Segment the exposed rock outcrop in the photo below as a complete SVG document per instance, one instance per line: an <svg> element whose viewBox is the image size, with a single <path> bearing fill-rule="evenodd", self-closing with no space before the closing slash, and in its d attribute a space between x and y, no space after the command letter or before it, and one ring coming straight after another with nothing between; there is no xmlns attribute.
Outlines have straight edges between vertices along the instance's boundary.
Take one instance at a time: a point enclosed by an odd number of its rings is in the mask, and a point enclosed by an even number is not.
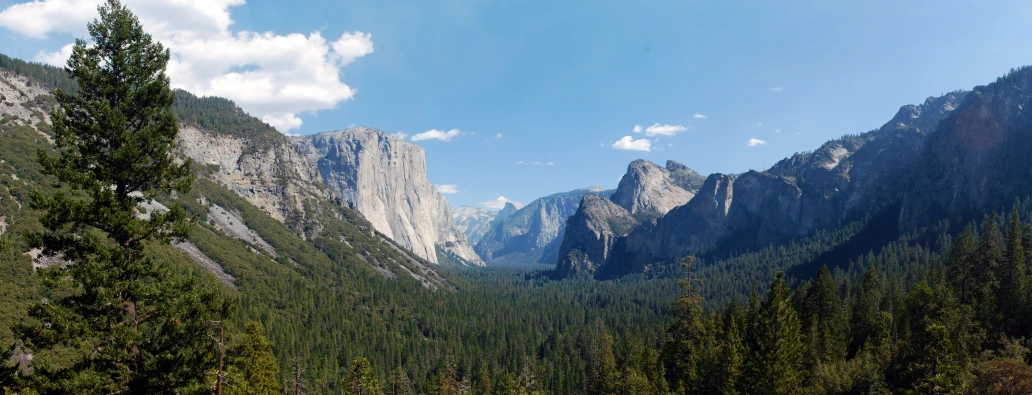
<svg viewBox="0 0 1032 395"><path fill-rule="evenodd" d="M353 128L345 130L329 132L294 139L295 144L302 149L324 183L363 215L377 230L430 262L438 263L436 245L474 265L484 265L455 223L448 203L427 178L424 152L422 148L391 135L372 128Z"/></svg>
<svg viewBox="0 0 1032 395"><path fill-rule="evenodd" d="M675 207L685 204L692 198L705 179L699 174L685 166L673 161L668 161L665 169L645 160L636 160L630 164L618 187L612 196L612 201L633 214L642 213L650 213L660 215L665 214Z"/></svg>
<svg viewBox="0 0 1032 395"><path fill-rule="evenodd" d="M584 196L576 213L568 219L558 256L557 271L562 275L594 274L601 264L605 263L617 237L626 235L637 223L636 219L624 208L603 197L589 194Z"/></svg>
<svg viewBox="0 0 1032 395"><path fill-rule="evenodd" d="M596 186L552 195L535 200L494 226L476 246L476 252L486 261L499 264L538 263L555 263L568 217L575 214L583 197L588 194L607 196L612 194Z"/></svg>

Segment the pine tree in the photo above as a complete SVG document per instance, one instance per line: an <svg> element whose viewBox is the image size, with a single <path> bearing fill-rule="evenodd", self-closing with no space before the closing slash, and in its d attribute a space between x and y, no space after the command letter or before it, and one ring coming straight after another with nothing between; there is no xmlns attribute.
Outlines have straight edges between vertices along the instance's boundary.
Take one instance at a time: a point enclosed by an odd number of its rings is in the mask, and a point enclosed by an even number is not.
<svg viewBox="0 0 1032 395"><path fill-rule="evenodd" d="M273 344L264 335L263 327L258 322L249 322L246 327L246 333L230 351L227 370L228 380L227 394L259 394L282 393L282 387L278 379L280 369L273 353Z"/></svg>
<svg viewBox="0 0 1032 395"><path fill-rule="evenodd" d="M342 394L347 395L383 395L383 391L380 387L375 371L373 370L369 361L365 358L359 358L354 361L352 370L349 375L343 378L341 382Z"/></svg>
<svg viewBox="0 0 1032 395"><path fill-rule="evenodd" d="M849 354L854 355L867 344L877 347L887 340L890 327L889 323L885 321L881 311L882 295L879 283L879 274L872 263L865 272L862 281L860 292L856 299L853 309L852 322L851 326L853 334Z"/></svg>
<svg viewBox="0 0 1032 395"><path fill-rule="evenodd" d="M612 394L617 392L619 375L613 351L613 340L601 319L597 319L591 335L587 349L585 386L587 394Z"/></svg>
<svg viewBox="0 0 1032 395"><path fill-rule="evenodd" d="M996 309L1000 296L1000 268L1003 264L1004 259L1002 247L1004 243L999 226L999 217L995 211L983 219L981 240L976 253L974 270L975 298L976 315L980 322L992 333L998 333L1001 326L1002 314Z"/></svg>
<svg viewBox="0 0 1032 395"><path fill-rule="evenodd" d="M50 196L34 192L31 207L42 211L43 232L30 235L32 242L50 256L57 256L72 263L42 271L47 286L71 288L74 292L54 295L29 313L44 324L20 329L35 355L33 382L39 392L85 393L150 393L176 391L189 392L205 386L204 374L214 364L205 329L222 303L214 292L200 292L192 279L178 279L146 253L150 244L166 244L185 237L193 224L179 205L172 205L167 212L149 212L149 218L138 217L137 206L161 195L191 188L190 162L177 163L172 155L179 126L170 108L174 98L164 71L170 53L145 33L136 17L116 0L110 0L98 8L100 18L87 25L92 42L77 39L66 69L80 87L75 96L55 91L59 107L51 114L58 155L39 151L39 161L45 173L57 180L59 191ZM50 357L61 349L61 360Z"/></svg>
<svg viewBox="0 0 1032 395"><path fill-rule="evenodd" d="M819 362L829 362L845 359L846 355L846 337L848 333L847 323L843 314L842 303L835 283L826 266L822 266L805 295L801 317L804 328L812 333L808 338L808 350L811 354L810 362L815 365Z"/></svg>
<svg viewBox="0 0 1032 395"><path fill-rule="evenodd" d="M921 393L938 394L964 393L965 387L971 379L970 364L981 338L972 318L970 306L959 305L949 289L942 284L932 285L919 283L911 293L907 301L908 327L908 337L901 353L898 370L902 373L898 385L905 388L913 388Z"/></svg>
<svg viewBox="0 0 1032 395"><path fill-rule="evenodd" d="M412 393L411 383L405 370L401 365L396 367L391 375L388 394L391 395L411 395ZM489 391L481 393L491 393Z"/></svg>
<svg viewBox="0 0 1032 395"><path fill-rule="evenodd" d="M797 313L791 303L791 292L781 273L778 273L767 294L767 299L762 306L756 325L755 348L748 359L748 368L747 379L752 382L750 393L777 394L793 394L799 391L805 377L803 364L804 346L801 340L801 328Z"/></svg>
<svg viewBox="0 0 1032 395"><path fill-rule="evenodd" d="M1026 259L1023 243L1023 230L1017 204L1015 204L1011 217L1005 243L1006 256L999 269L1000 287L997 302L997 310L1002 313L1001 331L1009 336L1016 337L1027 336L1029 328L1028 319L1024 314L1026 298L1025 294L1027 287Z"/></svg>
<svg viewBox="0 0 1032 395"><path fill-rule="evenodd" d="M949 251L947 259L947 271L952 287L956 292L960 303L964 304L968 304L973 302L977 296L975 289L975 285L974 262L977 250L977 244L974 232L970 226L966 226L963 230L957 237Z"/></svg>
<svg viewBox="0 0 1032 395"><path fill-rule="evenodd" d="M682 286L682 292L674 302L673 311L673 323L669 331L670 337L666 346L666 369L672 382L683 382L686 389L692 393L698 390L702 376L704 362L712 353L714 340L704 321L702 303L702 298L694 283L699 280L692 278L691 265L695 262L695 257L684 257L682 264L687 270L686 278L679 280Z"/></svg>

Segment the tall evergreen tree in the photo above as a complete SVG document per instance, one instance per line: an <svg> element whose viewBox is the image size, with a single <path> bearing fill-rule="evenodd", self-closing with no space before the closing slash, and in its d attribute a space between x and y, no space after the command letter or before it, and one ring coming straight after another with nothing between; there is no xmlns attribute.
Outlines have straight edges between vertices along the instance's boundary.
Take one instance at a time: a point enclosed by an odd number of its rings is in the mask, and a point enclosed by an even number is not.
<svg viewBox="0 0 1032 395"><path fill-rule="evenodd" d="M613 351L613 340L601 319L597 319L587 346L586 367L586 376L584 380L586 394L612 394L617 392L619 375Z"/></svg>
<svg viewBox="0 0 1032 395"><path fill-rule="evenodd" d="M877 270L872 263L864 273L860 290L853 307L852 324L852 338L850 350L850 354L854 355L867 344L877 346L888 340L891 323L885 321L881 309L882 297L881 288L879 283L880 278Z"/></svg>
<svg viewBox="0 0 1032 395"><path fill-rule="evenodd" d="M230 351L227 366L228 379L227 394L255 395L259 394L282 393L282 387L278 379L280 369L273 353L273 344L264 335L263 327L258 322L249 322L246 327L246 333Z"/></svg>
<svg viewBox="0 0 1032 395"><path fill-rule="evenodd" d="M793 394L799 391L805 377L803 364L804 346L801 340L801 326L797 313L791 304L791 292L781 273L777 273L759 315L755 331L755 347L748 358L747 367L747 378L751 383L749 393L778 394Z"/></svg>
<svg viewBox="0 0 1032 395"><path fill-rule="evenodd" d="M173 204L168 211L139 216L136 207L163 194L190 189L192 178L189 161L177 164L171 153L178 130L177 121L170 108L174 98L164 71L170 52L144 32L137 18L117 0L109 0L98 8L100 18L87 25L92 42L77 39L66 69L80 87L76 95L54 92L60 106L51 116L58 155L42 151L38 154L43 170L58 181L59 190L50 197L38 192L32 195L32 207L42 211L43 232L29 238L48 255L57 255L72 263L42 271L47 285L71 288L72 293L55 294L29 312L44 324L22 328L30 349L35 353L33 381L38 391L68 393L134 393L185 392L204 386L204 374L213 364L206 334L207 323L219 308L215 293L201 293L191 280L178 280L145 253L148 246L184 238L193 224L181 208ZM60 348L62 360L50 357Z"/></svg>
<svg viewBox="0 0 1032 395"><path fill-rule="evenodd" d="M702 377L703 365L711 353L713 345L712 334L704 321L702 303L702 298L699 291L695 286L699 279L692 278L692 265L695 260L694 256L684 257L682 264L687 270L686 278L679 280L682 286L682 292L674 302L673 311L673 323L670 329L670 337L667 342L665 360L670 381L683 383L686 389L691 392L697 391Z"/></svg>
<svg viewBox="0 0 1032 395"><path fill-rule="evenodd" d="M803 308L800 312L803 329L810 332L807 342L810 364L815 365L819 362L825 363L846 358L846 338L848 330L842 306L842 302L834 280L826 266L822 266L804 296Z"/></svg>
<svg viewBox="0 0 1032 395"><path fill-rule="evenodd" d="M898 386L905 388L914 388L921 393L936 394L964 393L966 387L972 378L970 366L981 337L972 317L970 306L960 305L947 287L942 284L930 285L920 282L911 293L907 299L908 335L898 363L901 374Z"/></svg>
<svg viewBox="0 0 1032 395"><path fill-rule="evenodd" d="M1015 204L1011 216L1005 243L1006 256L999 268L1000 287L997 302L997 310L1002 313L1001 320L1001 330L1010 337L1023 337L1029 334L1028 318L1024 315L1026 308L1026 291L1028 287L1025 252L1023 244L1023 228L1020 217L1017 204Z"/></svg>
<svg viewBox="0 0 1032 395"><path fill-rule="evenodd" d="M965 304L971 303L977 296L975 289L976 287L976 281L974 271L975 267L974 262L977 250L977 241L971 226L966 226L953 243L948 254L947 261L947 272L952 287L957 294L960 303Z"/></svg>
<svg viewBox="0 0 1032 395"><path fill-rule="evenodd" d="M383 395L383 391L380 387L375 371L373 370L369 361L365 358L360 358L354 361L354 365L349 375L343 378L341 385L343 395Z"/></svg>
<svg viewBox="0 0 1032 395"><path fill-rule="evenodd" d="M1001 326L1002 314L997 309L997 305L1000 298L1000 267L1004 265L1004 259L1003 248L1004 242L1000 227L998 214L994 211L983 220L981 231L981 239L976 254L974 263L975 297L977 302L976 309L976 316L991 333L998 333Z"/></svg>

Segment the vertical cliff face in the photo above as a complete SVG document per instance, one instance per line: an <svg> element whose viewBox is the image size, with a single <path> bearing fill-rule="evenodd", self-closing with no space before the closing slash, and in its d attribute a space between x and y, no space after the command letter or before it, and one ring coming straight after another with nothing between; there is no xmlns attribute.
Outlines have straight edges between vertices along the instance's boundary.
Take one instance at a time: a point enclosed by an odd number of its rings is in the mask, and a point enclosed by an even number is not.
<svg viewBox="0 0 1032 395"><path fill-rule="evenodd" d="M486 261L502 264L519 263L556 263L567 219L575 213L583 197L588 194L609 195L600 187L590 187L551 195L537 199L496 224L476 246L476 252Z"/></svg>
<svg viewBox="0 0 1032 395"><path fill-rule="evenodd" d="M448 202L427 179L424 152L422 148L375 129L367 128L353 128L348 130L329 132L295 139L295 143L304 152L324 183L369 220L377 230L430 262L438 263L436 246L473 264L483 264L455 223Z"/></svg>
<svg viewBox="0 0 1032 395"><path fill-rule="evenodd" d="M903 232L947 217L954 223L960 223L977 218L987 211L1009 209L1016 198L1023 199L1032 195L1032 166L1028 156L1032 149L1032 112L1028 109L1032 104L1032 67L1024 67L986 86L976 87L953 113L939 124L938 132L929 137L916 164L912 182L907 188L899 217L899 227Z"/></svg>
<svg viewBox="0 0 1032 395"><path fill-rule="evenodd" d="M663 215L675 207L685 204L693 197L705 178L685 166L669 160L665 169L645 160L636 160L630 164L617 189L612 196L612 201L632 214L643 213L649 213Z"/></svg>

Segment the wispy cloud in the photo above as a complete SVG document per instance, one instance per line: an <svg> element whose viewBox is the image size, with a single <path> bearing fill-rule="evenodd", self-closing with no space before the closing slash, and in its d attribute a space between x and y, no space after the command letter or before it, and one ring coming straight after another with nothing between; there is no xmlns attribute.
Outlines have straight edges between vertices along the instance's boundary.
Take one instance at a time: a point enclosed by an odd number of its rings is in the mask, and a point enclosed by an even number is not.
<svg viewBox="0 0 1032 395"><path fill-rule="evenodd" d="M693 118L698 119L706 119L709 117L706 115L697 113L693 115Z"/></svg>
<svg viewBox="0 0 1032 395"><path fill-rule="evenodd" d="M763 123L761 122L759 122L754 125L757 127L762 127L763 125Z"/></svg>
<svg viewBox="0 0 1032 395"><path fill-rule="evenodd" d="M640 125L636 125L634 129L635 134L643 132L648 136L654 136L658 135L665 136L673 136L681 132L689 130L691 128L681 125L673 125L656 123L653 125L648 127L643 130Z"/></svg>
<svg viewBox="0 0 1032 395"><path fill-rule="evenodd" d="M748 139L747 146L752 147L753 147L761 145L767 145L767 141L755 138Z"/></svg>
<svg viewBox="0 0 1032 395"><path fill-rule="evenodd" d="M498 132L500 133L496 133L495 137L498 139L501 139L503 137L502 133Z"/></svg>
<svg viewBox="0 0 1032 395"><path fill-rule="evenodd" d="M457 185L453 184L435 184L435 188L442 194L455 194L459 192Z"/></svg>
<svg viewBox="0 0 1032 395"><path fill-rule="evenodd" d="M393 134L396 137L404 140L405 139L408 137L408 134L404 132L400 131Z"/></svg>
<svg viewBox="0 0 1032 395"><path fill-rule="evenodd" d="M630 136L625 136L612 144L612 148L620 150L628 150L648 152L651 150L651 141L644 139L635 140Z"/></svg>
<svg viewBox="0 0 1032 395"><path fill-rule="evenodd" d="M411 137L411 141L438 140L446 142L450 141L454 138L462 134L462 132L458 129L452 129L446 132L440 130L432 129L425 132L414 135Z"/></svg>
<svg viewBox="0 0 1032 395"><path fill-rule="evenodd" d="M785 88L781 86L776 86L778 87L774 87L770 88L771 91L776 92L783 92L781 91Z"/></svg>
<svg viewBox="0 0 1032 395"><path fill-rule="evenodd" d="M772 129L773 132L778 133L782 132L782 129Z"/></svg>

